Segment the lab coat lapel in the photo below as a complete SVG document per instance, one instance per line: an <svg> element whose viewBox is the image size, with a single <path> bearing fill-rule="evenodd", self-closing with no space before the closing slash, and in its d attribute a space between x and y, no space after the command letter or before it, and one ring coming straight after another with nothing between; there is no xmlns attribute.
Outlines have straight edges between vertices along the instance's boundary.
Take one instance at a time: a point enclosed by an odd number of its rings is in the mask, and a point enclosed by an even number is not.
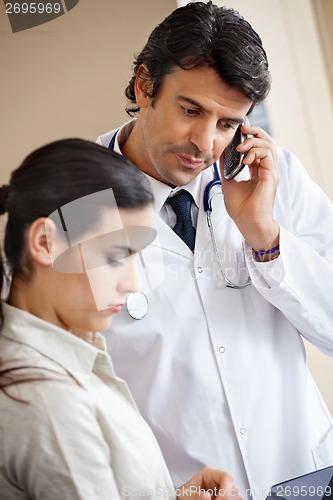
<svg viewBox="0 0 333 500"><path fill-rule="evenodd" d="M194 256L190 249L178 235L155 213L154 226L157 231L158 239L158 244L162 249L163 251L178 254L190 259Z"/></svg>

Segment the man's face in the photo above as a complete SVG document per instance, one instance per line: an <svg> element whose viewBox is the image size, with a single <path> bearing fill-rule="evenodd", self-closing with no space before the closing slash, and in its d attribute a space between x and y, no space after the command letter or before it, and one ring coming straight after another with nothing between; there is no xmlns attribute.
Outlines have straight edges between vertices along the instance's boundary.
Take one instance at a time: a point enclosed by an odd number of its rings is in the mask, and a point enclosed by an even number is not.
<svg viewBox="0 0 333 500"><path fill-rule="evenodd" d="M136 142L131 152L131 159L145 172L157 179L171 186L186 185L201 172L219 158L226 147L230 143L239 124L243 121L253 103L239 90L229 87L223 82L212 68L203 67L186 70L175 67L174 71L167 75L156 98L152 99L143 95L136 98L141 108L136 126Z"/></svg>

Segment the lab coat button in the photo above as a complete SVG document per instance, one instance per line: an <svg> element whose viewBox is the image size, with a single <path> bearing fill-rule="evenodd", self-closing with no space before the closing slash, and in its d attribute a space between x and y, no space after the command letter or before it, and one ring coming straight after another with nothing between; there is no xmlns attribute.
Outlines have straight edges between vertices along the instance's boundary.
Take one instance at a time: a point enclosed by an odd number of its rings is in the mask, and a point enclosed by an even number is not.
<svg viewBox="0 0 333 500"><path fill-rule="evenodd" d="M222 353L226 352L225 351L225 347L224 346L220 346L219 348L219 352Z"/></svg>
<svg viewBox="0 0 333 500"><path fill-rule="evenodd" d="M241 428L240 431L240 432L243 436L246 432L246 429L245 428Z"/></svg>
<svg viewBox="0 0 333 500"><path fill-rule="evenodd" d="M200 267L197 267L197 269L198 273L202 273L203 271L202 267L198 266Z"/></svg>

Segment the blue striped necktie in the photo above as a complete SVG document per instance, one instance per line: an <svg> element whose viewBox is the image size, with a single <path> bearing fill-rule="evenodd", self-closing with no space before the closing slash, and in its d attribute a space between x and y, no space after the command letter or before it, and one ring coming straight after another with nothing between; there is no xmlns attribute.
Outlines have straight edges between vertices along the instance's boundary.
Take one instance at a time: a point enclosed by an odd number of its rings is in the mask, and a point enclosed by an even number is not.
<svg viewBox="0 0 333 500"><path fill-rule="evenodd" d="M193 198L191 194L184 190L178 194L171 196L167 198L166 203L170 204L176 215L176 223L173 229L176 234L180 237L193 252L195 243L195 237L196 231L192 224L191 209Z"/></svg>

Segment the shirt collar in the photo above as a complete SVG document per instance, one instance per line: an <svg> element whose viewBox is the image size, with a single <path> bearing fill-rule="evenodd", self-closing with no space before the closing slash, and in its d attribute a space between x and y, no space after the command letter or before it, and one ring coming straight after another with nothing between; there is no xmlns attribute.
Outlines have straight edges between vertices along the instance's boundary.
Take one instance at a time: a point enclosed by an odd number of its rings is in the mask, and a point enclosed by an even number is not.
<svg viewBox="0 0 333 500"><path fill-rule="evenodd" d="M115 132L116 136L115 137L115 141L113 150L117 153L122 155L121 148L122 144L123 145L130 134L135 124L136 120L137 119L132 119L126 123L121 127L117 130Z"/></svg>
<svg viewBox="0 0 333 500"><path fill-rule="evenodd" d="M189 184L173 188L145 173L150 182L154 197L154 204L155 212L159 213L168 197L175 194L181 190L186 190L191 194L197 207L199 207L201 178L201 175L196 176ZM121 127L116 133L114 148L115 152L122 154L121 147L129 136L135 124L136 119L132 119Z"/></svg>
<svg viewBox="0 0 333 500"><path fill-rule="evenodd" d="M1 335L11 340L28 346L47 358L55 362L62 367L80 382L82 377L87 380L94 368L102 367L107 365L113 375L114 373L111 360L108 354L95 347L87 342L63 329L41 319L27 312L2 302L2 306L4 314L5 320Z"/></svg>
<svg viewBox="0 0 333 500"><path fill-rule="evenodd" d="M199 206L200 190L201 180L201 176L199 175L194 178L189 184L182 186L178 186L173 188L152 177L147 175L150 181L155 201L155 210L157 214L162 208L165 202L170 195L172 196L177 194L179 191L184 190L188 191L192 196L195 203L198 208Z"/></svg>

